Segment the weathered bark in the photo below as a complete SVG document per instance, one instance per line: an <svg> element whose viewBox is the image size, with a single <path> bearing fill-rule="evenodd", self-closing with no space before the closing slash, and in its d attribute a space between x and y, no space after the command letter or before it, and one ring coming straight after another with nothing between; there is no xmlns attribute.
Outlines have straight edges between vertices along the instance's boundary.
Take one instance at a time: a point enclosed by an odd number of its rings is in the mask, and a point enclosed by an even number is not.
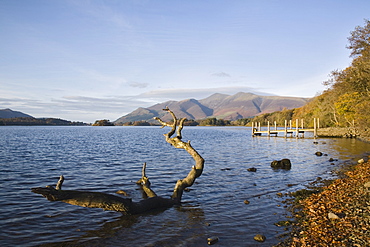
<svg viewBox="0 0 370 247"><path fill-rule="evenodd" d="M155 192L150 188L150 182L148 177L146 177L146 163L143 164L142 173L142 178L137 181L136 184L141 185L141 187L143 191L144 192L146 197L155 197L157 196Z"/></svg>
<svg viewBox="0 0 370 247"><path fill-rule="evenodd" d="M191 146L190 141L186 142L183 142L181 132L183 128L183 124L186 119L185 117L178 121L174 113L167 108L162 110L168 111L172 115L173 119L173 123L167 123L158 118L154 118L162 124L162 127L168 126L172 129L166 134L164 134L166 141L176 148L184 149L192 156L195 161L195 166L192 167L188 175L183 179L178 180L175 186L174 191L171 198L176 201L180 203L184 189L193 185L194 181L202 174L204 166L204 160L198 152ZM172 136L176 131L177 128L177 134L174 138Z"/></svg>
<svg viewBox="0 0 370 247"><path fill-rule="evenodd" d="M171 127L170 132L164 135L166 137L166 141L175 147L184 149L192 156L195 161L195 166L192 167L188 175L183 179L177 181L171 198L164 198L157 196L155 192L151 189L149 179L146 175L146 163L144 163L142 171L142 177L136 183L141 186L144 193L147 198L138 202L132 202L132 198L125 198L117 195L113 195L99 192L95 192L68 190L62 190L62 185L65 177L61 176L55 188L51 186L32 188L32 192L37 193L42 195L51 201L60 201L74 205L93 208L101 208L105 210L111 210L121 212L125 214L139 214L156 209L172 207L173 205L181 203L181 200L184 189L193 185L195 179L201 175L204 167L204 160L194 148L190 145L190 141L185 143L182 140L181 132L183 127L184 118L179 121L177 121L175 114L167 108L164 110L169 112L173 117L173 123L164 123L160 118L155 118L161 123L163 127L167 126ZM174 138L172 136L177 130L177 134Z"/></svg>
<svg viewBox="0 0 370 247"><path fill-rule="evenodd" d="M47 198L50 201L60 201L74 205L92 208L100 208L107 210L122 212L124 214L140 214L155 209L172 207L177 202L171 199L159 197L150 189L150 181L145 175L145 170L146 164L143 165L143 176L138 182L146 194L149 198L136 202L132 202L132 199L100 192L95 192L71 190L62 190L62 185L64 180L64 176L61 176L55 188L51 186L32 188L32 192L40 194Z"/></svg>

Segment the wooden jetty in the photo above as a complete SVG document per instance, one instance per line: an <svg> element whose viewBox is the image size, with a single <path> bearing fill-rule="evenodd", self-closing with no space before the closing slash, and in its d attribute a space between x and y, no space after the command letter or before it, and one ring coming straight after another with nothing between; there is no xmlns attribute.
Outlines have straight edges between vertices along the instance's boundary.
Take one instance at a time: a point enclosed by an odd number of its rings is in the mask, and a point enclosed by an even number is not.
<svg viewBox="0 0 370 247"><path fill-rule="evenodd" d="M300 120L296 119L296 124L294 128L292 126L292 120L289 121L289 127L288 126L288 121L286 120L285 119L285 124L283 128L282 127L278 128L276 124L276 120L274 123L274 127L272 128L271 129L270 122L268 121L266 130L262 130L260 122L256 123L257 122L252 122L252 136L263 136L261 135L265 134L268 136L278 136L279 133L283 133L286 138L289 134L292 138L294 136L297 138L299 138L300 133L303 138L305 132L313 132L313 136L317 138L317 131L319 127L319 119L314 118L314 127L312 128L304 128L304 122L302 118L301 121L301 125L299 128L299 121Z"/></svg>

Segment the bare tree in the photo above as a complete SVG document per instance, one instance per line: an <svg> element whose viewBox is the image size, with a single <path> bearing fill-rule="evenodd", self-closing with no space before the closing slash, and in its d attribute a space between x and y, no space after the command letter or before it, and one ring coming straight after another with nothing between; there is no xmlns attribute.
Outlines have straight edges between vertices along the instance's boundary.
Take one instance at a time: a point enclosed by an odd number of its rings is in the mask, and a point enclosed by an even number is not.
<svg viewBox="0 0 370 247"><path fill-rule="evenodd" d="M156 195L156 193L151 189L149 179L146 175L146 163L144 163L142 170L142 176L136 183L141 186L144 194L147 198L137 202L133 202L131 198L126 198L121 196L98 192L93 192L69 190L62 190L62 185L65 177L61 176L55 188L51 186L32 188L32 192L40 194L47 198L50 201L60 201L74 205L93 208L100 208L107 210L119 211L125 214L140 214L155 209L172 207L173 205L180 204L184 189L193 185L194 181L202 174L204 166L204 160L198 152L191 146L190 141L186 142L183 142L181 133L185 119L185 118L178 120L173 112L167 108L162 110L169 112L172 116L174 120L170 123L166 123L159 118L154 118L162 124L162 128L167 126L172 128L167 134L164 134L166 141L176 148L185 149L193 158L195 162L187 176L183 179L178 180L174 188L173 195L169 198L164 198ZM176 136L172 137L175 134L176 132Z"/></svg>

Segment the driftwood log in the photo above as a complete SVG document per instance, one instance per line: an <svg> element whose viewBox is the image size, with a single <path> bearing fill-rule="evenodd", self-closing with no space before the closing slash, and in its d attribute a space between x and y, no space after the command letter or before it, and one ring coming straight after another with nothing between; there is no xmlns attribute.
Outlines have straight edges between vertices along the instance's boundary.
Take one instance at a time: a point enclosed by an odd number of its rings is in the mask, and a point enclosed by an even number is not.
<svg viewBox="0 0 370 247"><path fill-rule="evenodd" d="M144 163L142 170L142 177L136 182L142 189L147 198L137 202L133 202L131 198L125 198L121 196L98 192L79 191L71 190L62 190L62 185L65 177L61 176L55 187L51 186L32 188L32 192L40 194L45 197L50 201L60 201L74 205L93 208L101 208L105 210L111 210L121 212L125 214L138 214L150 211L156 209L172 207L173 205L180 204L184 189L193 185L194 181L202 174L204 166L204 160L198 152L191 146L190 141L186 142L183 142L181 133L185 119L185 118L178 120L173 112L167 108L162 110L169 112L172 116L173 120L171 123L167 123L158 118L154 118L162 124L162 128L167 126L172 128L167 134L164 134L166 141L176 148L184 149L193 157L195 164L191 169L187 176L183 179L178 180L174 188L173 195L169 198L164 198L156 195L156 193L151 189L149 179L146 175L146 163Z"/></svg>

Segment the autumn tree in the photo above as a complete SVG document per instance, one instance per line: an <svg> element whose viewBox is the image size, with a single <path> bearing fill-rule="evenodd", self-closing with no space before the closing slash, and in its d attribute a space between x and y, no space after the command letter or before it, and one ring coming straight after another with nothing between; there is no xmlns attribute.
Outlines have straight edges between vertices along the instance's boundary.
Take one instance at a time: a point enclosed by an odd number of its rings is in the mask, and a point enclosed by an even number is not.
<svg viewBox="0 0 370 247"><path fill-rule="evenodd" d="M282 126L284 126L285 122L285 120L292 120L294 109L289 109L285 108L281 111L280 111L269 113L265 113L257 116L252 119L251 121L255 122L259 122L264 125L268 124L266 123L268 122L272 123L276 121L277 125Z"/></svg>
<svg viewBox="0 0 370 247"><path fill-rule="evenodd" d="M352 126L353 124L362 131L367 131L370 121L370 87L370 21L365 19L365 25L356 27L354 31L351 32L351 36L348 38L349 44L347 48L351 50L351 56L353 59L350 66L342 70L335 70L330 73L328 80L323 83L328 87L322 94L316 97L309 103L305 106L296 110L294 117L303 117L320 118L320 123L326 126Z"/></svg>
<svg viewBox="0 0 370 247"><path fill-rule="evenodd" d="M356 57L363 55L369 51L370 47L370 21L366 19L365 20L365 24L362 28L362 26L357 26L354 31L351 32L351 36L348 38L349 44L347 48L352 50L351 52L351 56Z"/></svg>

